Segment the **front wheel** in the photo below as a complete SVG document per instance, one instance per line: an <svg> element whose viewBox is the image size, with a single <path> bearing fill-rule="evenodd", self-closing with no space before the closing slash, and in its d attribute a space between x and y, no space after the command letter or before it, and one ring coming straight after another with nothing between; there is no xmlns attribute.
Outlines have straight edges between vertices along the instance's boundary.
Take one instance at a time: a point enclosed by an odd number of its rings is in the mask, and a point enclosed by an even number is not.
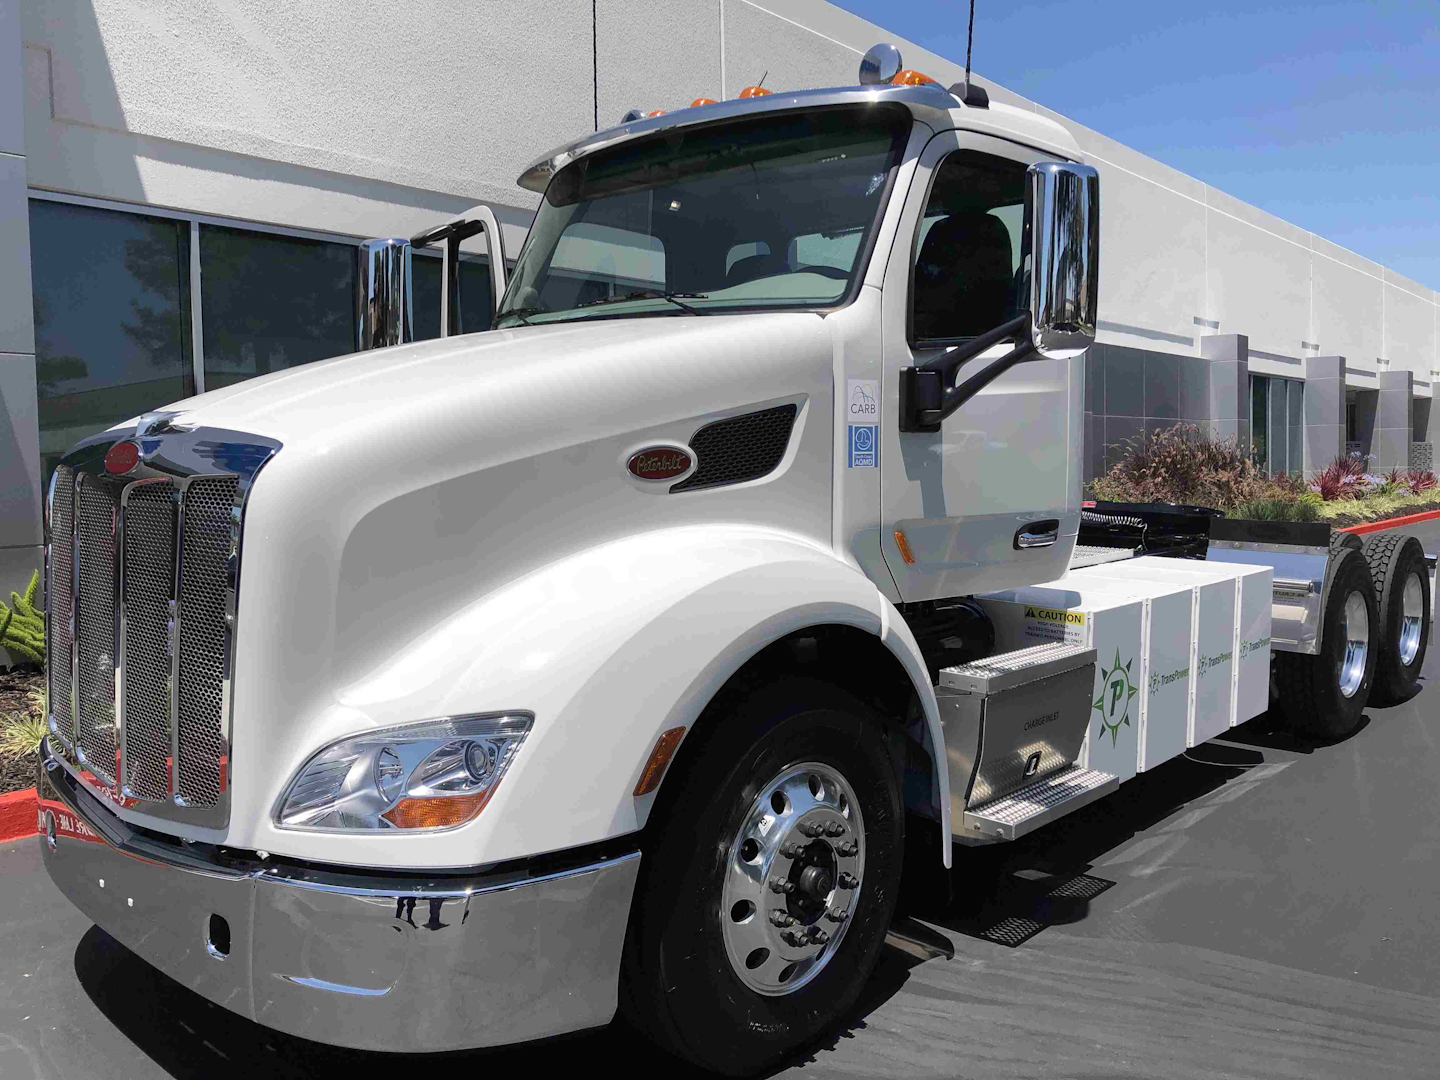
<svg viewBox="0 0 1440 1080"><path fill-rule="evenodd" d="M804 1045L843 1016L854 1003L874 967L894 910L901 868L904 819L899 781L897 735L878 715L851 696L821 681L791 678L762 689L697 732L666 784L653 812L627 938L622 971L622 1006L628 1021L672 1051L706 1068L734 1075L750 1075Z"/></svg>

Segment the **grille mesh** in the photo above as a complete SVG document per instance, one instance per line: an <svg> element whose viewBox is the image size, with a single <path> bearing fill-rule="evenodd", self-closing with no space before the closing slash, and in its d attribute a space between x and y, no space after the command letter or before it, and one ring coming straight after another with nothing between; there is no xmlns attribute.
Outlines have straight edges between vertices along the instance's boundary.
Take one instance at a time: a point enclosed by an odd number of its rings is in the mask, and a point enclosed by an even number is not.
<svg viewBox="0 0 1440 1080"><path fill-rule="evenodd" d="M51 534L49 557L49 579L46 593L48 610L46 624L48 638L46 660L49 679L49 708L59 735L68 744L74 736L71 708L71 633L70 628L73 582L74 473L69 466L60 466L56 469L50 518Z"/></svg>
<svg viewBox="0 0 1440 1080"><path fill-rule="evenodd" d="M712 422L699 429L689 442L700 464L693 474L670 488L671 493L746 482L765 476L778 466L787 448L797 411L795 403Z"/></svg>
<svg viewBox="0 0 1440 1080"><path fill-rule="evenodd" d="M77 495L79 525L77 532L78 590L79 602L76 612L76 744L83 753L89 770L112 784L116 767L115 713L115 619L116 615L115 502L113 494L83 474Z"/></svg>
<svg viewBox="0 0 1440 1080"><path fill-rule="evenodd" d="M123 558L124 566L125 644L123 664L124 692L124 778L131 794L140 799L161 800L170 795L167 761L172 753L169 708L171 665L169 629L169 602L173 586L175 509L172 483L168 480L140 484L131 489L126 502Z"/></svg>
<svg viewBox="0 0 1440 1080"><path fill-rule="evenodd" d="M222 761L228 754L223 735L223 687L227 656L226 597L228 562L231 552L231 521L238 480L233 476L193 480L184 494L179 612L181 630L179 636L180 668L184 675L177 689L181 758L177 787L183 799L193 805L214 805L220 793Z"/></svg>

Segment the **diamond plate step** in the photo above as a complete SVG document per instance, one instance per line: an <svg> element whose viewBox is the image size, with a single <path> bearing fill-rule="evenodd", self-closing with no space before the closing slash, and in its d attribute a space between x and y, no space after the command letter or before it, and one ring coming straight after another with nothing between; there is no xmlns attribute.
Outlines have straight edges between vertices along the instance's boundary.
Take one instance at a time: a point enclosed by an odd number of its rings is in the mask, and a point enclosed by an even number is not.
<svg viewBox="0 0 1440 1080"><path fill-rule="evenodd" d="M1117 789L1120 781L1115 775L1073 765L998 799L965 811L963 826L957 837L979 840L1014 840Z"/></svg>

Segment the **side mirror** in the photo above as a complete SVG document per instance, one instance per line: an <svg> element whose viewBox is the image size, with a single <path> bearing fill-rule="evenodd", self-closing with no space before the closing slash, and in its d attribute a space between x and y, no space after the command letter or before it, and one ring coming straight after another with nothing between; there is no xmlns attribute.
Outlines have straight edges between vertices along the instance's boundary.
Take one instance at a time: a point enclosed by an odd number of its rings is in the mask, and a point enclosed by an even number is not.
<svg viewBox="0 0 1440 1080"><path fill-rule="evenodd" d="M492 319L506 288L507 269L502 230L493 211L489 206L479 205L441 225L415 235L410 242L414 247L443 242L443 258L440 337L445 337L468 332L463 324L460 300L460 245L465 240L483 233L486 237L489 248L491 283L491 311ZM470 327L469 331L490 328L486 327Z"/></svg>
<svg viewBox="0 0 1440 1080"><path fill-rule="evenodd" d="M1099 177L1095 168L1067 162L1043 162L1028 167L1025 227L1031 264L1029 310L951 351L931 365L901 368L899 429L904 432L937 432L943 420L987 385L1019 362L1037 359L1068 359L1079 355L1095 341L1098 288L1099 226ZM961 366L1006 339L1015 341L1014 348L959 384L954 383Z"/></svg>
<svg viewBox="0 0 1440 1080"><path fill-rule="evenodd" d="M1095 341L1098 286L1099 233L1099 178L1096 169L1077 164L1048 162L1034 165L1027 170L1029 194L1026 211L1032 245L1031 312L1031 339L1037 353L1048 359L1068 359L1088 349Z"/></svg>
<svg viewBox="0 0 1440 1080"><path fill-rule="evenodd" d="M359 245L357 286L357 350L365 350L399 344L413 340L413 322L411 302L411 248L409 242L401 238L368 239Z"/></svg>

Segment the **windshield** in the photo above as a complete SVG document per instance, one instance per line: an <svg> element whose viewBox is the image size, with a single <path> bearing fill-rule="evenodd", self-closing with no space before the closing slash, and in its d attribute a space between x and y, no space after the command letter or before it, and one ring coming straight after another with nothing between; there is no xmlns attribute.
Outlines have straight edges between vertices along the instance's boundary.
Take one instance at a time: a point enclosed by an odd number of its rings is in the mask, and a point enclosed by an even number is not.
<svg viewBox="0 0 1440 1080"><path fill-rule="evenodd" d="M861 106L766 115L722 126L673 131L591 155L561 170L548 186L495 321L496 327L591 318L651 315L694 315L760 310L833 307L848 298L858 280L909 125L908 111L898 107Z"/></svg>

